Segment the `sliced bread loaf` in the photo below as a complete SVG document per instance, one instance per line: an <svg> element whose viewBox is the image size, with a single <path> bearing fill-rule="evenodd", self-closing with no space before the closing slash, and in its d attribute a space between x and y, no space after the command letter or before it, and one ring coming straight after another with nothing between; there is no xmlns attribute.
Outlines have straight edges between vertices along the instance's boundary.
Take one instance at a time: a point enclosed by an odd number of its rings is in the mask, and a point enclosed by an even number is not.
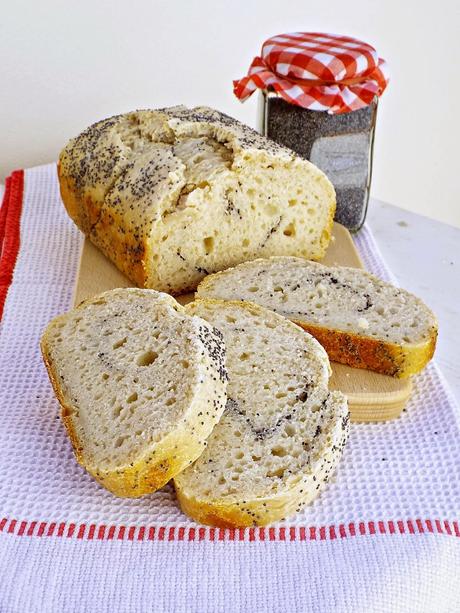
<svg viewBox="0 0 460 613"><path fill-rule="evenodd" d="M81 303L76 309L53 320L42 335L41 348L50 379L62 408L61 414L74 448L77 460L105 487L118 496L137 497L158 489L197 458L205 447L207 438L223 412L226 398L227 375L224 364L225 349L221 333L202 319L188 315L172 297L151 290L119 289L107 292Z"/></svg>
<svg viewBox="0 0 460 613"><path fill-rule="evenodd" d="M326 350L331 360L401 378L418 373L433 356L437 335L437 321L430 309L418 298L405 290L391 285L360 269L327 266L296 257L273 257L266 259L258 259L205 278L197 290L197 296L231 300L248 300L273 310L292 320L317 338Z"/></svg>
<svg viewBox="0 0 460 613"><path fill-rule="evenodd" d="M136 284L176 294L195 288L205 275L253 258L272 255L299 255L315 259L322 257L329 242L335 203L334 189L324 173L309 162L222 113L203 107L191 109L180 106L166 109L138 111L117 116L98 122L70 141L60 155L58 171L62 198L69 214L82 231Z"/></svg>
<svg viewBox="0 0 460 613"><path fill-rule="evenodd" d="M175 477L174 481L180 505L186 513L199 522L224 527L263 525L292 515L315 497L338 463L348 434L348 412L346 399L340 392L328 392L329 363L326 353L316 340L286 319L255 304L206 300L199 300L186 306L188 312L206 319L223 333L227 349L227 368L229 373L228 398L225 412L209 438L206 449L194 464Z"/></svg>

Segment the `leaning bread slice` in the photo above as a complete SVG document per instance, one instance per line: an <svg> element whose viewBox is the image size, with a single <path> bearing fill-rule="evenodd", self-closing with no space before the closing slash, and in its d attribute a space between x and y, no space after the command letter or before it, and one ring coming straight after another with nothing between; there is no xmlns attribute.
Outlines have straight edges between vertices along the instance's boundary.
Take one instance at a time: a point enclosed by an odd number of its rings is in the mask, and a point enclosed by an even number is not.
<svg viewBox="0 0 460 613"><path fill-rule="evenodd" d="M227 349L227 368L229 373L228 398L225 412L209 438L206 449L194 464L175 477L174 481L180 505L186 513L199 522L224 527L263 525L292 515L315 497L338 463L348 434L348 411L345 397L341 393L328 391L329 363L326 353L316 340L286 319L255 304L206 300L199 300L186 306L188 312L206 319L223 333Z"/></svg>
<svg viewBox="0 0 460 613"><path fill-rule="evenodd" d="M197 296L223 299L250 300L287 317L316 337L326 350L331 360L401 378L407 377L420 371L433 356L437 335L437 321L430 309L418 298L405 290L391 285L360 269L327 266L296 257L273 257L266 259L258 259L205 278L198 288Z"/></svg>
<svg viewBox="0 0 460 613"><path fill-rule="evenodd" d="M158 489L197 458L205 447L206 440L224 410L227 375L224 364L224 344L220 332L198 317L190 317L172 297L151 290L119 289L107 292L81 303L75 310L53 319L42 336L41 348L51 381L62 408L62 417L73 445L77 460L105 487L118 496L137 497Z"/></svg>

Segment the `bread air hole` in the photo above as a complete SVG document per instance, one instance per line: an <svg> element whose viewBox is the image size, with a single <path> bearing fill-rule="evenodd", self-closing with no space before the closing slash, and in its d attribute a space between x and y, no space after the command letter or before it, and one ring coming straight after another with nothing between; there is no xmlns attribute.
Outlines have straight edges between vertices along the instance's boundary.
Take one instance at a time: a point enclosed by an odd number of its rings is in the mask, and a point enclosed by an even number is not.
<svg viewBox="0 0 460 613"><path fill-rule="evenodd" d="M187 360L183 360L182 359L181 364L184 369L188 369L190 365L188 361Z"/></svg>
<svg viewBox="0 0 460 613"><path fill-rule="evenodd" d="M214 248L214 237L208 237L204 238L203 242L206 254L208 254L212 252Z"/></svg>
<svg viewBox="0 0 460 613"><path fill-rule="evenodd" d="M127 398L126 402L129 403L135 402L138 398L138 394L135 392L134 392Z"/></svg>
<svg viewBox="0 0 460 613"><path fill-rule="evenodd" d="M296 229L294 224L292 223L291 223L283 230L283 234L288 237L294 237L296 234Z"/></svg>
<svg viewBox="0 0 460 613"><path fill-rule="evenodd" d="M283 457L287 455L288 454L287 450L282 447L278 446L277 447L273 447L271 450L271 454L274 456L279 457Z"/></svg>
<svg viewBox="0 0 460 613"><path fill-rule="evenodd" d="M114 446L115 448L119 448L125 441L125 440L130 437L127 436L119 436L115 441Z"/></svg>
<svg viewBox="0 0 460 613"><path fill-rule="evenodd" d="M121 339L113 344L113 349L117 349L123 346L127 341L127 337L123 337L125 338Z"/></svg>
<svg viewBox="0 0 460 613"><path fill-rule="evenodd" d="M102 380L107 380L109 379L109 375L107 373L103 373L102 376Z"/></svg>
<svg viewBox="0 0 460 613"><path fill-rule="evenodd" d="M268 477L275 477L282 478L284 475L285 469L286 471L285 467L281 467L276 470L272 471L268 471L267 474Z"/></svg>
<svg viewBox="0 0 460 613"><path fill-rule="evenodd" d="M236 323L236 319L234 317L227 315L226 317L226 321L229 323Z"/></svg>
<svg viewBox="0 0 460 613"><path fill-rule="evenodd" d="M170 406L176 403L176 398L174 397L170 397L165 403L166 406Z"/></svg>
<svg viewBox="0 0 460 613"><path fill-rule="evenodd" d="M251 355L245 352L243 352L239 357L240 360L242 361L246 361L250 356Z"/></svg>
<svg viewBox="0 0 460 613"><path fill-rule="evenodd" d="M154 351L149 350L140 355L137 359L137 365L140 366L148 366L154 363L157 358L158 358L158 354Z"/></svg>
<svg viewBox="0 0 460 613"><path fill-rule="evenodd" d="M248 291L252 293L254 293L258 291L259 291L259 287L255 286L252 286L248 288Z"/></svg>

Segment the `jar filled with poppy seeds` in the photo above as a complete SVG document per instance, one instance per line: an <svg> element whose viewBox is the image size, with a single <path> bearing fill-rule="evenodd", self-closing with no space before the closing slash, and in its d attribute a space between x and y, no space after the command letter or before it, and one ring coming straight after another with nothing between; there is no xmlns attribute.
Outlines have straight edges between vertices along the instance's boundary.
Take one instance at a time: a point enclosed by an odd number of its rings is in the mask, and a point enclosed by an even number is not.
<svg viewBox="0 0 460 613"><path fill-rule="evenodd" d="M291 149L323 170L335 187L337 202L335 220L353 231L358 231L365 221L370 191L372 172L372 157L378 102L388 82L386 63L370 45L350 37L315 33L293 33L272 37L263 44L261 56L254 59L246 77L234 82L234 92L239 99L246 100L256 89L260 89L259 129L264 135Z"/></svg>

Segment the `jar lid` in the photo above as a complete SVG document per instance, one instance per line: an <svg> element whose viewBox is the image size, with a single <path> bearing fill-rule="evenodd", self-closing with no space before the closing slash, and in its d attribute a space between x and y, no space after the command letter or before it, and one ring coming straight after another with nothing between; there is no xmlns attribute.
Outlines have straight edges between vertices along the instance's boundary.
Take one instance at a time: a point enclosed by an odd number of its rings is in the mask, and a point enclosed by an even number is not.
<svg viewBox="0 0 460 613"><path fill-rule="evenodd" d="M261 56L254 58L246 76L233 82L235 95L243 102L257 89L273 89L288 102L311 110L324 111L335 114L357 110L368 105L385 90L389 80L387 65L371 45L351 37L332 34L312 33L292 33L278 35L265 41L262 47Z"/></svg>

